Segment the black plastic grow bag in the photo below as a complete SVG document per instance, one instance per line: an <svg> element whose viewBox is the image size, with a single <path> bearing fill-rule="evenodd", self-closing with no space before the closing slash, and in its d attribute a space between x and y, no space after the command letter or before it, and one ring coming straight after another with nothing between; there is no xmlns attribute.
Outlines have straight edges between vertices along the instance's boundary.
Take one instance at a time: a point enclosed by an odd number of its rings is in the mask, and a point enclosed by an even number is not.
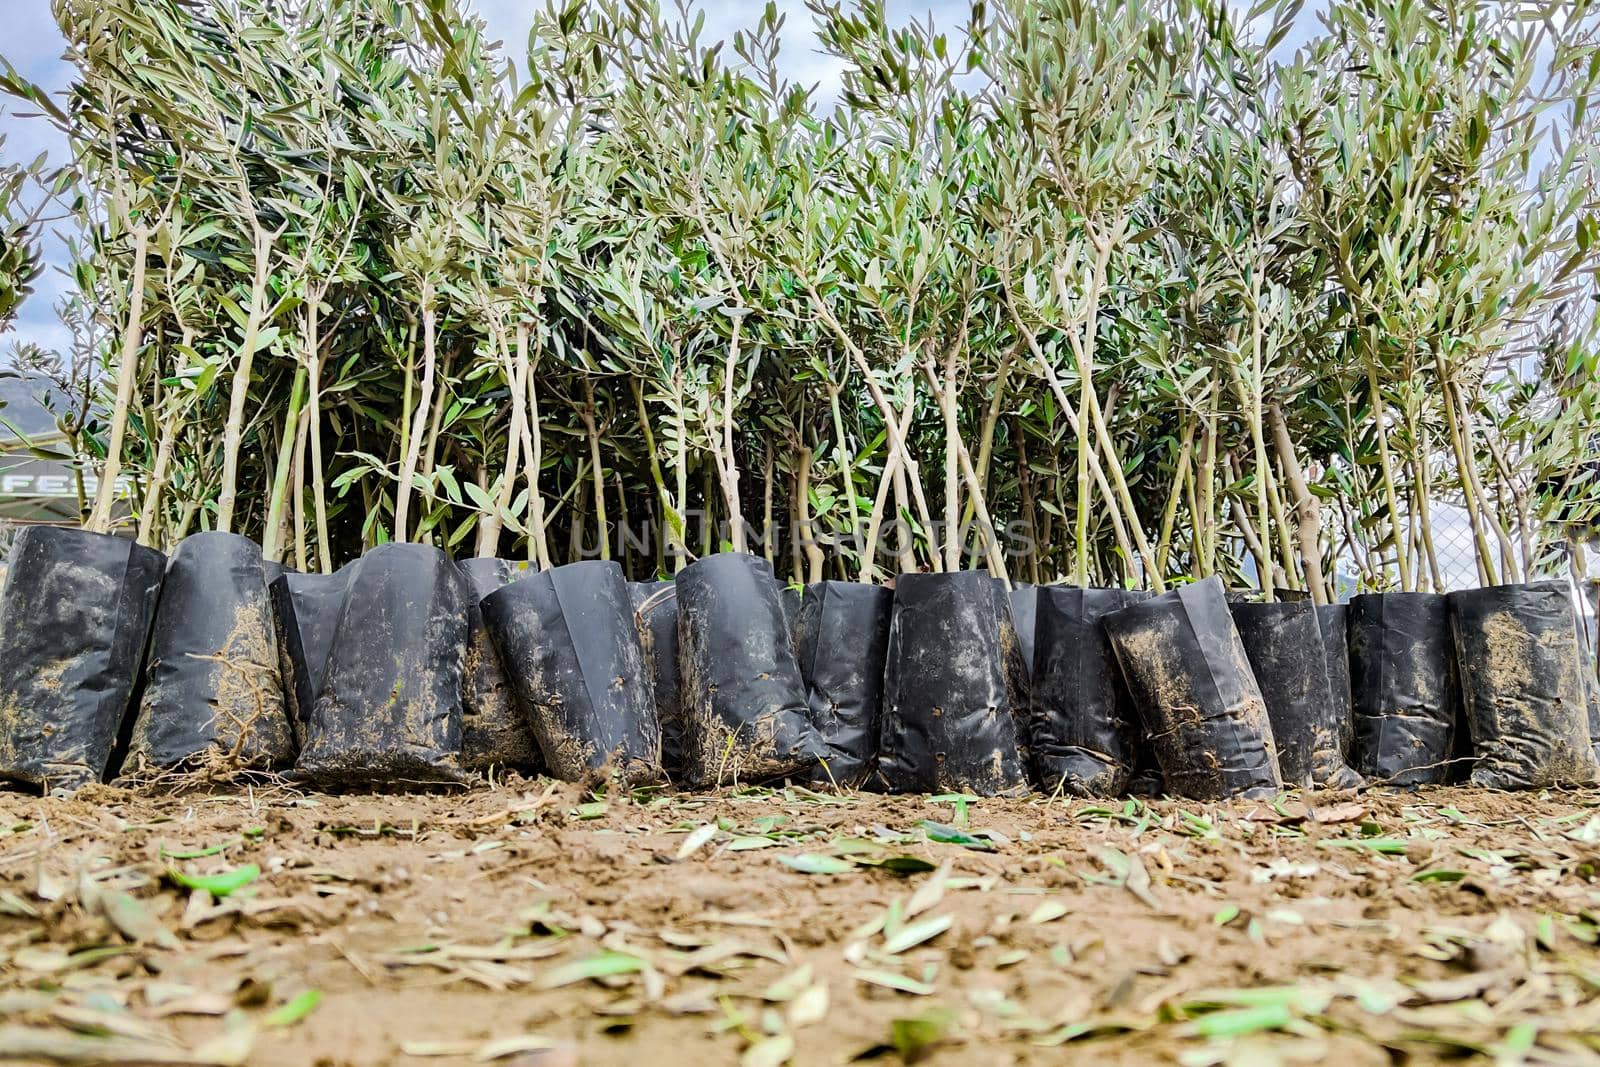
<svg viewBox="0 0 1600 1067"><path fill-rule="evenodd" d="M685 773L690 785L707 786L809 775L824 753L822 742L809 720L805 686L797 663L779 588L767 561L745 553L723 553L700 559L677 574L680 688L685 728Z"/></svg>
<svg viewBox="0 0 1600 1067"><path fill-rule="evenodd" d="M1039 587L1031 584L1018 584L1013 586L1009 598L1011 614L1022 664L1030 679L1035 668L1036 658L1037 608Z"/></svg>
<svg viewBox="0 0 1600 1067"><path fill-rule="evenodd" d="M1045 586L1035 589L1036 618L1030 718L1031 755L1041 790L1081 797L1114 797L1130 786L1140 735L1136 712L1100 619L1107 614L1148 598L1145 593L1113 589L1087 589L1071 586Z"/></svg>
<svg viewBox="0 0 1600 1067"><path fill-rule="evenodd" d="M354 564L349 564L335 574L285 572L269 584L269 593L275 617L286 703L297 747L304 747L310 715L321 689L338 621Z"/></svg>
<svg viewBox="0 0 1600 1067"><path fill-rule="evenodd" d="M1469 780L1473 786L1500 789L1528 789L1559 785L1586 785L1595 781L1596 765L1589 734L1587 690L1570 589L1566 582L1544 581L1450 593L1447 598L1460 675L1461 694L1476 758Z"/></svg>
<svg viewBox="0 0 1600 1067"><path fill-rule="evenodd" d="M1266 705L1277 750L1281 777L1286 785L1335 789L1357 788L1363 781L1346 763L1340 709L1333 696L1322 627L1313 603L1305 598L1271 603L1235 603L1230 606L1234 622Z"/></svg>
<svg viewBox="0 0 1600 1067"><path fill-rule="evenodd" d="M1586 674L1586 700L1591 750L1596 761L1600 765L1600 687L1593 678Z"/></svg>
<svg viewBox="0 0 1600 1067"><path fill-rule="evenodd" d="M348 591L341 608L322 685L309 721L306 744L297 763L298 775L326 786L459 784L466 778L460 764L463 667L467 637L467 584L459 569L440 551L427 545L388 544L372 549L351 568Z"/></svg>
<svg viewBox="0 0 1600 1067"><path fill-rule="evenodd" d="M1355 595L1348 604L1348 643L1355 727L1352 762L1355 769L1375 784L1410 786L1444 783L1452 755L1459 703L1446 598L1435 593L1396 593Z"/></svg>
<svg viewBox="0 0 1600 1067"><path fill-rule="evenodd" d="M1347 638L1348 609L1345 604L1317 605L1315 610L1324 646L1331 699L1333 703L1335 720L1338 725L1339 746L1348 766L1354 737L1354 715L1352 699L1350 665Z"/></svg>
<svg viewBox="0 0 1600 1067"><path fill-rule="evenodd" d="M461 765L470 770L486 770L493 766L513 767L532 773L541 766L540 751L525 713L520 708L493 641L484 623L480 607L481 600L529 571L526 564L496 558L474 558L457 562L468 584L468 638L463 679L462 744Z"/></svg>
<svg viewBox="0 0 1600 1067"><path fill-rule="evenodd" d="M1205 800L1235 796L1268 797L1282 787L1275 744L1265 703L1234 625L1220 580L1214 577L1172 591L1106 615L1103 621L1128 687L1141 711L1168 789L1176 795Z"/></svg>
<svg viewBox="0 0 1600 1067"><path fill-rule="evenodd" d="M807 585L795 623L795 637L801 673L805 683L811 720L827 749L823 761L813 778L851 789L862 784L870 771L878 746L885 659L894 592L884 587L853 582L827 581Z"/></svg>
<svg viewBox="0 0 1600 1067"><path fill-rule="evenodd" d="M797 648L796 629L804 595L804 587L778 581L780 601L787 630L790 636L791 644Z"/></svg>
<svg viewBox="0 0 1600 1067"><path fill-rule="evenodd" d="M1003 592L986 572L955 572L939 574L903 574L897 579L887 653L877 783L893 792L970 792L982 795L1020 794L1028 788L1018 734L1018 699L1002 634L1002 618L1010 625Z"/></svg>
<svg viewBox="0 0 1600 1067"><path fill-rule="evenodd" d="M164 556L129 539L71 529L29 526L14 541L0 605L0 778L50 790L69 790L102 780L136 684L164 573Z"/></svg>
<svg viewBox="0 0 1600 1067"><path fill-rule="evenodd" d="M210 530L188 536L177 547L169 559L152 631L145 686L123 775L136 775L189 765L202 758L219 759L221 769L287 767L294 759L294 738L285 704L277 639L260 548L250 538Z"/></svg>
<svg viewBox="0 0 1600 1067"><path fill-rule="evenodd" d="M685 735L679 681L678 654L678 629L676 585L670 580L629 583L635 621L651 675L661 739L661 763L668 777L675 782L685 779Z"/></svg>
<svg viewBox="0 0 1600 1067"><path fill-rule="evenodd" d="M628 785L661 781L660 735L651 679L635 624L631 597L620 567L614 562L589 561L570 564L519 579L483 599L483 618L542 752L549 774L571 782L612 774Z"/></svg>
<svg viewBox="0 0 1600 1067"><path fill-rule="evenodd" d="M994 612L998 628L1000 657L1011 702L1018 752L1025 775L1032 766L1028 717L1030 702L1032 661L1024 643L1023 635L1017 626L1014 608L1016 588L1008 589L1006 581L992 575L992 591L995 598ZM1031 632L1027 642L1032 642Z"/></svg>
<svg viewBox="0 0 1600 1067"><path fill-rule="evenodd" d="M1166 794L1166 785L1154 749L1154 745L1143 727L1141 722L1136 735L1134 765L1130 779L1125 789L1125 795L1137 797L1158 797Z"/></svg>

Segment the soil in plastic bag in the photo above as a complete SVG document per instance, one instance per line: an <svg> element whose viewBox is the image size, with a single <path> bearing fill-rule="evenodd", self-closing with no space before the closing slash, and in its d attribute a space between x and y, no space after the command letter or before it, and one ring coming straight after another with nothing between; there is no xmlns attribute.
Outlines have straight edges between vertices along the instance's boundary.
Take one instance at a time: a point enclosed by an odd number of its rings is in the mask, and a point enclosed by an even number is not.
<svg viewBox="0 0 1600 1067"><path fill-rule="evenodd" d="M1263 698L1231 616L1220 579L1213 577L1105 615L1103 622L1124 677L1145 721L1168 790L1178 796L1207 800L1236 796L1263 797L1276 793L1282 786L1272 728Z"/></svg>
<svg viewBox="0 0 1600 1067"><path fill-rule="evenodd" d="M304 747L310 715L320 692L353 564L348 564L335 574L286 572L270 583L269 590L275 617L286 703L297 747Z"/></svg>
<svg viewBox="0 0 1600 1067"><path fill-rule="evenodd" d="M352 567L322 684L308 724L307 741L297 763L298 775L326 786L462 784L466 777L460 765L463 668L467 639L467 584L459 569L439 550L425 545L389 543L372 549Z"/></svg>
<svg viewBox="0 0 1600 1067"><path fill-rule="evenodd" d="M1461 693L1476 759L1470 775L1471 786L1507 790L1590 784L1596 779L1596 765L1589 734L1587 693L1570 589L1566 582L1544 581L1450 593L1447 598L1459 670Z"/></svg>
<svg viewBox="0 0 1600 1067"><path fill-rule="evenodd" d="M589 561L570 564L521 578L483 599L483 618L552 776L568 781L587 781L615 776L627 786L661 781L659 728L651 679L634 619L631 595L620 567L614 562Z"/></svg>
<svg viewBox="0 0 1600 1067"><path fill-rule="evenodd" d="M886 660L882 724L876 784L891 792L969 792L980 795L1022 794L1029 789L1018 734L1018 700L1002 629L1011 629L1004 591L984 572L954 572L938 574L907 573L897 578Z"/></svg>
<svg viewBox="0 0 1600 1067"><path fill-rule="evenodd" d="M494 766L511 767L531 773L541 768L541 755L530 724L516 699L497 650L485 626L480 607L481 600L521 576L531 573L526 564L495 558L474 558L458 561L469 588L467 613L469 634L464 666L461 763L467 770L484 771Z"/></svg>
<svg viewBox="0 0 1600 1067"><path fill-rule="evenodd" d="M128 539L66 528L27 527L18 534L9 557L9 567L0 606L0 778L51 791L67 791L103 779L136 686L164 572L165 557Z"/></svg>
<svg viewBox="0 0 1600 1067"><path fill-rule="evenodd" d="M1443 595L1415 591L1357 595L1348 603L1348 642L1355 730L1351 764L1374 784L1407 787L1445 782L1453 754L1459 703L1446 599Z"/></svg>
<svg viewBox="0 0 1600 1067"><path fill-rule="evenodd" d="M285 704L276 632L260 547L241 535L212 531L193 534L181 541L169 559L152 631L144 692L123 774L136 776L213 761L217 770L287 767L294 759L294 737Z"/></svg>
<svg viewBox="0 0 1600 1067"><path fill-rule="evenodd" d="M684 781L685 753L685 732L679 688L678 657L678 629L676 587L671 579L630 583L635 621L651 676L661 737L661 763L668 777L675 782Z"/></svg>
<svg viewBox="0 0 1600 1067"><path fill-rule="evenodd" d="M685 729L685 771L688 784L705 786L809 776L824 753L823 743L809 720L805 685L798 666L778 584L767 561L745 553L723 553L702 558L677 574L680 688Z"/></svg>
<svg viewBox="0 0 1600 1067"><path fill-rule="evenodd" d="M1323 632L1313 602L1305 598L1271 603L1234 603L1230 609L1258 685L1265 700L1278 755L1281 778L1286 785L1335 789L1357 788L1363 781L1345 762L1340 711L1334 699Z"/></svg>
<svg viewBox="0 0 1600 1067"><path fill-rule="evenodd" d="M811 721L826 747L824 761L812 778L846 788L857 788L866 781L877 752L882 704L884 667L894 592L884 587L853 582L827 581L807 585L794 626L801 675L805 682Z"/></svg>
<svg viewBox="0 0 1600 1067"><path fill-rule="evenodd" d="M1335 719L1338 725L1339 747L1348 766L1354 737L1354 717L1351 688L1350 664L1347 640L1347 626L1348 608L1343 604L1315 606L1326 656L1327 672Z"/></svg>
<svg viewBox="0 0 1600 1067"><path fill-rule="evenodd" d="M1072 586L1045 586L1035 589L1035 643L1030 720L1031 754L1040 789L1047 794L1059 792L1076 797L1116 797L1130 786L1141 734L1136 711L1100 621L1105 615L1147 598L1149 594L1115 589L1088 589Z"/></svg>

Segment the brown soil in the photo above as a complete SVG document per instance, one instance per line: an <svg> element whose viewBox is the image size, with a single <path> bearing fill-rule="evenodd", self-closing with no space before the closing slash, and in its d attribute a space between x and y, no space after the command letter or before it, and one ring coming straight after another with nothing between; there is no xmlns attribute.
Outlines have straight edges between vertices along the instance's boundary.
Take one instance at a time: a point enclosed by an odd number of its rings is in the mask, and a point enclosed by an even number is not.
<svg viewBox="0 0 1600 1067"><path fill-rule="evenodd" d="M222 795L152 796L101 788L67 801L0 795L0 1063L42 1060L352 1065L501 1063L645 1067L883 1062L1045 1064L1080 1056L1098 1063L1336 1063L1341 1067L1475 1055L1507 1062L1600 1062L1600 888L1600 793L1498 794L1451 789L1222 805L986 800L964 805L924 798L827 797L801 790L592 798L572 786L515 780L465 795L331 797L272 787ZM170 873L223 874L253 863L261 876L225 898L174 885Z"/></svg>

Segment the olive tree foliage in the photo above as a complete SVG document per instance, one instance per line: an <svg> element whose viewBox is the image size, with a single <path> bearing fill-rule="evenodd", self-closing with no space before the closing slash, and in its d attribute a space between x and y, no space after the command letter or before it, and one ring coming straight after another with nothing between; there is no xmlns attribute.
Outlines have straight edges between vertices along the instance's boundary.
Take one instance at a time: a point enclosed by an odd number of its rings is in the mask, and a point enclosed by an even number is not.
<svg viewBox="0 0 1600 1067"><path fill-rule="evenodd" d="M770 5L724 42L688 0L549 0L513 58L457 0L54 0L76 74L71 92L52 99L8 69L0 86L65 131L72 152L51 188L80 232L73 273L102 392L75 439L90 526L112 528L114 483L132 480L135 536L162 547L199 528L255 536L268 558L326 572L385 539L430 542L457 554L520 556L542 567L599 555L643 578L723 548L760 552L796 582L983 566L1005 579L1161 587L1210 575L1327 601L1347 588L1444 588L1440 515L1465 515L1480 581L1513 580L1575 566L1600 514L1596 380L1598 15L1589 0L1540 9L1475 0L1332 0L1306 44L1284 43L1305 15L1294 0L1233 7L1216 0L972 0L958 24L893 20L882 0L810 0L816 42L841 72L837 99L787 76L783 17ZM0 267L0 314L36 270L25 233L8 228ZM22 178L5 172L0 210Z"/></svg>
<svg viewBox="0 0 1600 1067"><path fill-rule="evenodd" d="M35 227L40 214L36 198L30 196L30 185L42 172L44 162L37 160L30 165L15 163L0 164L0 332L9 327L43 268L36 239ZM0 135L0 159L4 158L5 138Z"/></svg>

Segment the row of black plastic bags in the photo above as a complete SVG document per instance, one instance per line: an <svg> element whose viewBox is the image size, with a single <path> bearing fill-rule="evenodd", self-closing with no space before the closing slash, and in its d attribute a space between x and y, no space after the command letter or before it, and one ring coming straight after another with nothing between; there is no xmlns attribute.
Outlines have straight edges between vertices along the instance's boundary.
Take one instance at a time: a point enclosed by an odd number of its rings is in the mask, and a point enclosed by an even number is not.
<svg viewBox="0 0 1600 1067"><path fill-rule="evenodd" d="M785 778L906 792L1119 794L1130 789L1203 798L1270 793L1284 786L1354 787L1365 779L1408 785L1463 779L1502 789L1592 781L1594 727L1571 604L1563 584L1539 583L1458 593L1359 595L1347 607L1229 602L1215 579L1162 595L1056 586L1006 588L980 572L901 575L894 588L836 582L786 589L761 558L731 552L694 562L672 581L628 584L616 564L589 562L538 572L505 560L451 561L431 546L383 545L333 575L303 575L264 563L248 538L206 532L184 540L170 559L120 538L40 527L18 537L0 607L0 778L61 790L120 774L134 779L204 764L289 769L313 784L349 787L457 782L497 764L568 778L710 786Z"/></svg>

